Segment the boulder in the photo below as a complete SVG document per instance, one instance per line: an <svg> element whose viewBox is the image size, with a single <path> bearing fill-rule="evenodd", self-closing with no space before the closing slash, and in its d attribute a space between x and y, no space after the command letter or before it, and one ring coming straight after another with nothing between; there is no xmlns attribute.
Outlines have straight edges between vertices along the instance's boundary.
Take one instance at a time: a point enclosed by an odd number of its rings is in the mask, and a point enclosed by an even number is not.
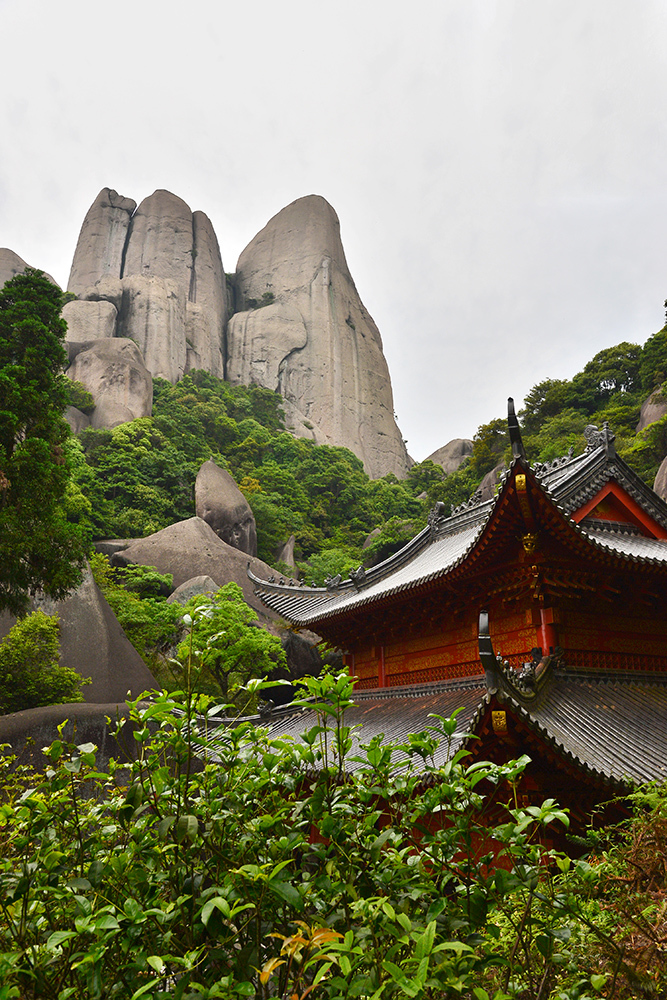
<svg viewBox="0 0 667 1000"><path fill-rule="evenodd" d="M65 419L70 427L73 434L78 434L90 425L90 417L78 409L72 406L67 406L64 415Z"/></svg>
<svg viewBox="0 0 667 1000"><path fill-rule="evenodd" d="M46 614L59 616L60 626L61 663L85 677L91 677L92 683L83 687L84 701L91 703L122 702L128 697L136 697L146 690L156 689L158 685L142 659L127 638L107 601L93 579L91 571L87 568L81 585L64 600L58 602L43 598L33 601L33 608L40 607ZM15 618L5 613L0 618L0 637L4 637L15 622Z"/></svg>
<svg viewBox="0 0 667 1000"><path fill-rule="evenodd" d="M642 404L640 414L640 418L636 428L636 434L651 424L661 419L667 412L667 400L662 397L659 390L655 390Z"/></svg>
<svg viewBox="0 0 667 1000"><path fill-rule="evenodd" d="M98 768L108 768L111 757L120 763L138 758L139 744L133 737L134 724L129 718L129 707L123 702L105 703L76 703L46 706L6 715L0 717L0 744L8 744L17 758L16 766L29 765L39 770L49 767L50 761L42 751L61 736L64 740L78 744L92 743L97 747L96 760ZM121 728L118 738L112 734L119 722Z"/></svg>
<svg viewBox="0 0 667 1000"><path fill-rule="evenodd" d="M442 447L433 452L427 459L441 466L446 475L449 475L458 469L465 459L472 455L473 445L472 440L466 439L453 439Z"/></svg>
<svg viewBox="0 0 667 1000"><path fill-rule="evenodd" d="M123 284L120 278L107 275L99 279L95 284L84 289L79 296L79 300L88 301L105 301L111 303L119 314L122 306Z"/></svg>
<svg viewBox="0 0 667 1000"><path fill-rule="evenodd" d="M295 540L295 536L292 534L286 543L280 547L276 554L276 562L284 564L289 570L296 570L296 565L294 557Z"/></svg>
<svg viewBox="0 0 667 1000"><path fill-rule="evenodd" d="M252 556L257 555L257 540L255 519L250 506L231 475L209 459L200 468L195 481L195 511L197 516L206 522L221 539L229 545Z"/></svg>
<svg viewBox="0 0 667 1000"><path fill-rule="evenodd" d="M0 289L9 280L19 274L24 273L29 266L20 256L13 251L7 248L0 248ZM47 279L57 286L57 283L52 276L44 272Z"/></svg>
<svg viewBox="0 0 667 1000"><path fill-rule="evenodd" d="M391 384L379 332L360 299L347 266L336 212L323 198L314 195L297 200L277 214L249 244L239 258L235 283L238 312L228 326L227 378L235 384L257 383L282 393L288 425L299 436L314 436L318 442L346 446L361 458L368 473L375 478L391 472L404 477L410 465L403 440L394 418Z"/></svg>
<svg viewBox="0 0 667 1000"><path fill-rule="evenodd" d="M505 465L500 463L485 475L478 486L478 490L481 491L481 501L485 501L493 498L496 493L496 489L500 481L500 478L505 469Z"/></svg>
<svg viewBox="0 0 667 1000"><path fill-rule="evenodd" d="M667 500L667 457L662 461L657 473L653 486L654 491L664 500Z"/></svg>
<svg viewBox="0 0 667 1000"><path fill-rule="evenodd" d="M105 186L94 201L83 222L74 256L67 289L78 295L104 277L120 278L124 251L131 218L137 203Z"/></svg>
<svg viewBox="0 0 667 1000"><path fill-rule="evenodd" d="M221 587L210 577L205 575L203 576L196 576L180 585L167 599L167 603L178 603L182 605L186 604L191 598L204 594L215 594Z"/></svg>
<svg viewBox="0 0 667 1000"><path fill-rule="evenodd" d="M204 520L197 516L187 520L173 524L145 538L131 541L124 550L113 555L111 559L112 565L125 566L131 564L137 564L155 567L159 572L172 574L174 587L178 587L195 576L208 576L219 582L221 586L231 581L236 582L243 591L246 602L257 611L261 622L266 623L275 620L277 616L263 605L256 595L247 574L248 566L259 578L268 579L276 574L268 565L256 558L252 558L221 540Z"/></svg>
<svg viewBox="0 0 667 1000"><path fill-rule="evenodd" d="M161 377L173 382L178 381L184 373L186 364L186 293L175 281L161 277L136 275L122 278L122 302L118 323L118 336L133 340L141 351L146 367L153 377Z"/></svg>
<svg viewBox="0 0 667 1000"><path fill-rule="evenodd" d="M117 310L111 302L102 300L90 301L74 300L65 304L61 314L67 325L66 340L83 343L101 339L111 338L115 335L117 318Z"/></svg>
<svg viewBox="0 0 667 1000"><path fill-rule="evenodd" d="M93 428L110 428L138 417L150 416L152 409L152 380L135 343L128 339L113 338L94 341L76 353L66 373L72 380L81 382L92 395L96 404L91 421Z"/></svg>

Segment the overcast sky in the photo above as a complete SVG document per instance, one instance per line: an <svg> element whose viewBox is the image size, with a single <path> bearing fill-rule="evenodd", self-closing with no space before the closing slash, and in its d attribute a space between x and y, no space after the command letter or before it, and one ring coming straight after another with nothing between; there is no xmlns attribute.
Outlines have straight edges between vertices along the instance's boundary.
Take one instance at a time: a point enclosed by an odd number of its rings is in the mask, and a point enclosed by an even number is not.
<svg viewBox="0 0 667 1000"><path fill-rule="evenodd" d="M157 188L167 188L210 216L219 238L225 269L231 272L242 249L274 213L299 196L317 192L329 200L339 215L348 262L363 301L380 328L393 382L396 413L410 452L418 461L453 437L471 436L479 424L503 414L508 394L519 400L544 377L571 377L599 350L625 340L642 343L663 324L667 282L667 3L662 0L344 0L331 4L309 2L124 0L0 0L0 242L65 285L82 219L99 190L107 185L138 202Z"/></svg>

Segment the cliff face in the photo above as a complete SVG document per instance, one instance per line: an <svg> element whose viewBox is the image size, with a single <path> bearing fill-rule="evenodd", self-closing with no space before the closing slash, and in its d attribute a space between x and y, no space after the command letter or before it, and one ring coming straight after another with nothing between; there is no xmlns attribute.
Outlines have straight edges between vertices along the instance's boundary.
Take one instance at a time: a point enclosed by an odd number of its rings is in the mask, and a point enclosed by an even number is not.
<svg viewBox="0 0 667 1000"><path fill-rule="evenodd" d="M243 251L239 259L236 278L237 311L228 325L227 378L236 383L256 382L283 394L288 425L300 436L311 436L319 443L346 445L361 458L371 476L378 477L390 471L404 477L410 464L403 441L394 419L391 383L379 332L361 301L348 268L340 236L339 221L332 207L322 197L311 196L297 200L277 214Z"/></svg>
<svg viewBox="0 0 667 1000"><path fill-rule="evenodd" d="M255 383L283 394L288 426L296 435L351 448L374 478L390 472L403 477L411 464L394 418L392 389L379 331L362 303L347 266L336 212L322 197L311 196L297 200L276 215L240 255L235 282L236 313L229 318L229 292L216 236L209 219L169 192L159 190L139 204L104 187L86 215L75 252L68 288L78 299L65 307L70 342L78 348L95 340L100 357L110 353L99 341L117 338L136 343L148 372L175 382L191 369L203 369L237 384ZM117 423L121 411L107 403L107 411ZM134 416L151 412L145 401Z"/></svg>

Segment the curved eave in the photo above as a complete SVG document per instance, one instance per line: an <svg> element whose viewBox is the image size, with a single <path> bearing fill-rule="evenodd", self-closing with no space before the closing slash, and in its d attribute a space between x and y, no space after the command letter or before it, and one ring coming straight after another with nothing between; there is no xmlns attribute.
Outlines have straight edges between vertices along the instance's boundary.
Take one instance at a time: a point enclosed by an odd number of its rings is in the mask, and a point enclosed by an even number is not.
<svg viewBox="0 0 667 1000"><path fill-rule="evenodd" d="M452 575L465 563L477 562L486 550L503 512L510 504L518 471L524 472L529 480L531 501L552 514L546 520L584 555L587 551L607 566L636 565L658 570L667 568L667 542L610 532L596 533L575 523L571 517L567 501L563 503L558 496L563 479L559 477L552 491L546 481L554 476L537 477L521 459L514 459L499 492L493 500L466 508L422 531L397 553L367 572L363 583L356 584L351 580L344 581L333 590L286 585L262 580L248 571L257 593L264 603L299 627L316 627L320 623L347 616L362 608L371 608L407 592L423 590ZM577 466L566 478L575 477L583 468L604 466L605 455L596 453L588 457L588 465L579 458L570 461ZM382 585L395 577L393 585Z"/></svg>

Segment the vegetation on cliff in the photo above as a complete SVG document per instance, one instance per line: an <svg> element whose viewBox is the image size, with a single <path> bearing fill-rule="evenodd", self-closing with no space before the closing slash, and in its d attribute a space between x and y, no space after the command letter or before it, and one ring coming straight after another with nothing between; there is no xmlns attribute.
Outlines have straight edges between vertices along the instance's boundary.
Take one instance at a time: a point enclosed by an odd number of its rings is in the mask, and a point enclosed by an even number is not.
<svg viewBox="0 0 667 1000"><path fill-rule="evenodd" d="M38 589L56 599L63 597L79 581L87 543L83 513L87 503L73 484L67 442L70 430L62 416L68 401L67 380L62 373L67 359L63 344L67 325L60 317L63 300L62 291L38 271L28 270L8 281L0 291L0 608L16 613L26 611L30 595Z"/></svg>

